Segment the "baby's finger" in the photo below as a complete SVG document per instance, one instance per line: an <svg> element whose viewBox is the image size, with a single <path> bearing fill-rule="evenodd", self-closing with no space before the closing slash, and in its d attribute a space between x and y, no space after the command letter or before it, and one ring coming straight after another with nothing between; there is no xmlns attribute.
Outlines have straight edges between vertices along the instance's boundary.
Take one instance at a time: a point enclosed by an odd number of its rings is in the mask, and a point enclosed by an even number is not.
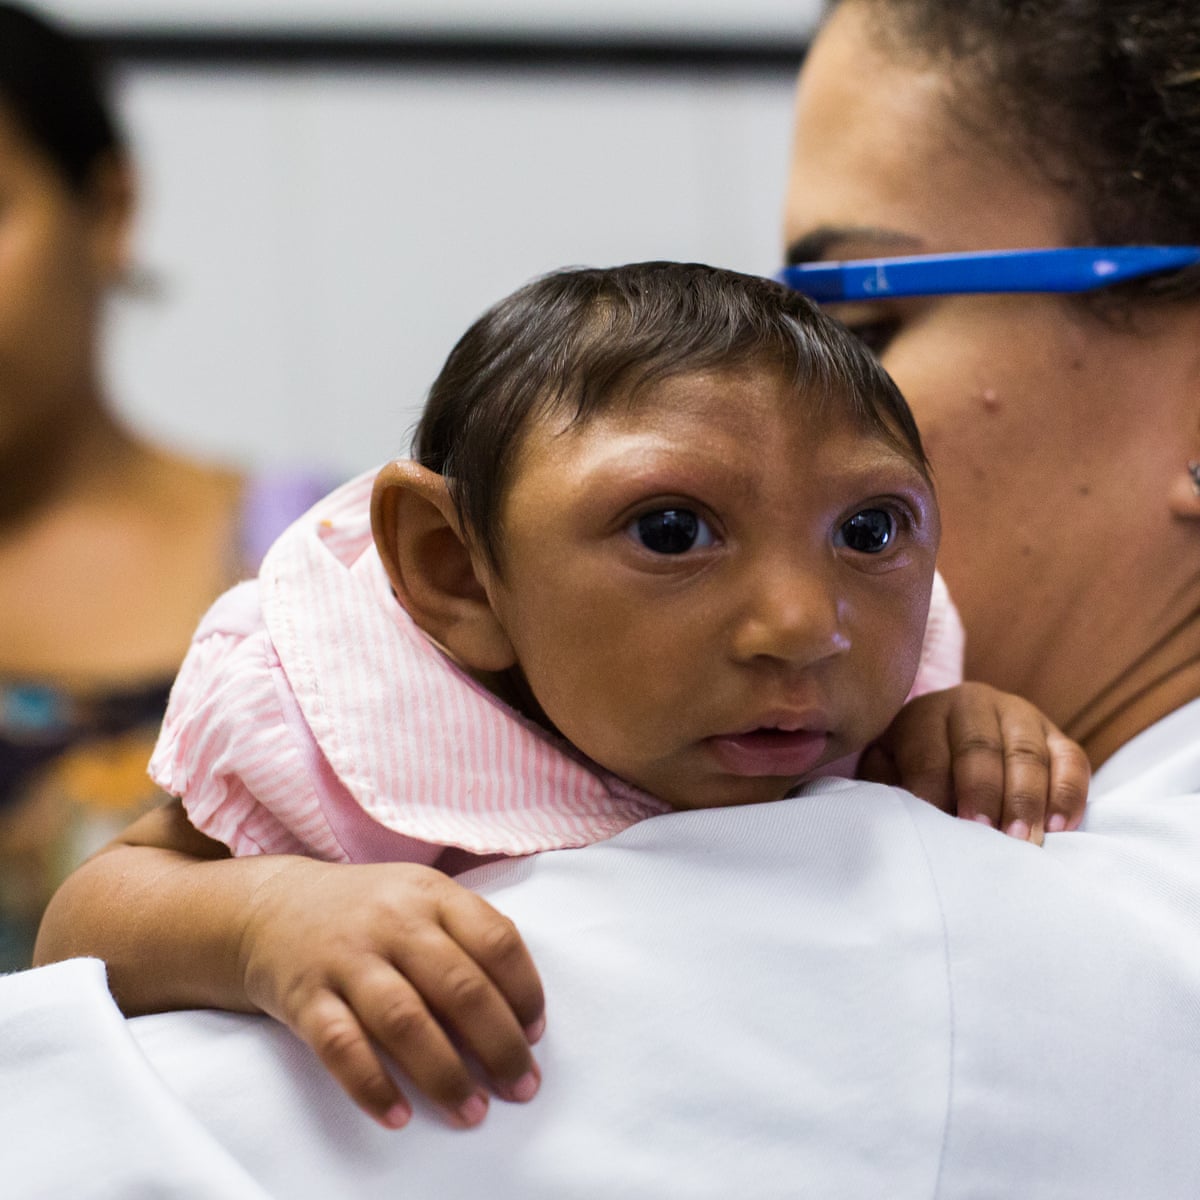
<svg viewBox="0 0 1200 1200"><path fill-rule="evenodd" d="M1046 738L1050 761L1050 787L1047 811L1046 828L1048 832L1077 829L1084 813L1090 779L1090 764L1082 748L1055 728L1050 728Z"/></svg>
<svg viewBox="0 0 1200 1200"><path fill-rule="evenodd" d="M454 1123L466 1128L478 1124L487 1113L487 1098L427 1002L419 982L409 980L391 964L379 958L372 966L359 968L346 987L346 998L362 1026L411 1080L415 1087L446 1111Z"/></svg>
<svg viewBox="0 0 1200 1200"><path fill-rule="evenodd" d="M950 813L954 812L950 748L945 735L945 717L938 709L936 696L920 698L905 708L877 743L878 751L890 757L893 774L891 782L909 791L938 808Z"/></svg>
<svg viewBox="0 0 1200 1200"><path fill-rule="evenodd" d="M1002 829L1012 837L1042 845L1050 783L1050 756L1047 744L1048 723L1035 708L1023 705L1005 707L1000 716L1004 748L1004 791Z"/></svg>
<svg viewBox="0 0 1200 1200"><path fill-rule="evenodd" d="M442 923L447 932L484 971L507 1002L530 1042L536 1042L544 1022L544 994L538 972L515 924L497 911L481 897L464 889L457 889L445 898L441 906Z"/></svg>
<svg viewBox="0 0 1200 1200"><path fill-rule="evenodd" d="M521 1023L509 1003L483 969L449 937L444 947L422 946L410 940L404 950L404 961L399 965L443 1025L451 1030L480 1064L498 1095L507 1100L530 1101L540 1085L540 1076Z"/></svg>
<svg viewBox="0 0 1200 1200"><path fill-rule="evenodd" d="M953 759L952 772L957 815L965 819L979 821L1000 828L1003 814L1005 779L1004 745L999 716L989 690L969 689L960 689L959 701L950 711L948 721L949 742Z"/></svg>
<svg viewBox="0 0 1200 1200"><path fill-rule="evenodd" d="M292 1025L293 1031L312 1048L326 1068L361 1109L387 1128L396 1129L403 1127L412 1115L411 1107L373 1049L366 1033L353 1012L343 999L332 992L324 992L298 1013Z"/></svg>

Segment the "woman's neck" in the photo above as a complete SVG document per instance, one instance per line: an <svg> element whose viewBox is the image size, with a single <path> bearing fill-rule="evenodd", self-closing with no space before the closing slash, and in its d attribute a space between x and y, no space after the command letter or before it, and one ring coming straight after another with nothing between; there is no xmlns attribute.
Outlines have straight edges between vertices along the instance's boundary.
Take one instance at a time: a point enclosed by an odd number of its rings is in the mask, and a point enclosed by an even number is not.
<svg viewBox="0 0 1200 1200"><path fill-rule="evenodd" d="M43 420L0 440L0 536L37 520L38 516L52 511L61 504L79 501L136 482L138 463L146 463L155 457L152 451L133 437L98 403L80 404L65 409L51 420Z"/></svg>
<svg viewBox="0 0 1200 1200"><path fill-rule="evenodd" d="M961 597L955 591L955 576L946 571L967 631L966 676L1027 698L1084 748L1097 768L1127 741L1200 694L1200 526L1171 515L1164 497L1160 508L1150 501L1150 481L1131 489L1130 495L1096 497L1096 514L1064 523L1061 535L1047 547L1015 529L1013 542L1036 550L1012 555L1003 565L1007 573L963 563Z"/></svg>
<svg viewBox="0 0 1200 1200"><path fill-rule="evenodd" d="M184 460L137 439L100 411L90 420L76 420L67 437L24 439L19 449L11 437L0 452L0 677L53 679L65 686L113 685L174 672L202 611L238 576L238 516L242 482L237 473Z"/></svg>
<svg viewBox="0 0 1200 1200"><path fill-rule="evenodd" d="M1132 738L1183 705L1200 696L1200 608L1196 608L1171 627L1131 665L1064 723L1064 731L1081 743L1094 767L1098 767Z"/></svg>

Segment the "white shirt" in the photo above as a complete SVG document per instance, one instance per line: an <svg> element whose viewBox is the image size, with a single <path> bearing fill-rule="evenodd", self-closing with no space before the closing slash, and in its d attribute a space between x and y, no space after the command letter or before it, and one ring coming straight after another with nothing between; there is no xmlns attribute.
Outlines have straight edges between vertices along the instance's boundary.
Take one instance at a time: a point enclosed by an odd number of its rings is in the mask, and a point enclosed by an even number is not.
<svg viewBox="0 0 1200 1200"><path fill-rule="evenodd" d="M206 1012L114 1021L94 967L82 960L0 981L0 1127L15 1195L141 1195L124 1179L132 1146L141 1147L142 1170L190 1181L191 1194L299 1197L1154 1197L1157 1200L1200 1196L1200 701L1183 708L1124 748L1097 776L1084 832L1051 835L1041 850L946 816L900 791L844 781L815 781L799 798L748 808L675 813L645 821L602 844L493 865L470 876L483 894L517 921L540 967L548 995L548 1032L537 1050L545 1081L527 1107L494 1102L484 1126L467 1134L445 1128L421 1107L404 1131L386 1133L353 1108L303 1045L266 1019ZM226 1172L210 1191L196 1190L204 1172ZM191 1150L179 1140L190 1119L196 1136ZM93 1096L91 1125L78 1097Z"/></svg>

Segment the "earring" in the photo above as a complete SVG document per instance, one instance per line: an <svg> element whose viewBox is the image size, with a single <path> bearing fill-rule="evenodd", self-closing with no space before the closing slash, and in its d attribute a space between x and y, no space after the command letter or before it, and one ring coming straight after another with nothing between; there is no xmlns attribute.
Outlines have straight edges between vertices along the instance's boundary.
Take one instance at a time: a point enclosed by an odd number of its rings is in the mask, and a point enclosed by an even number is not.
<svg viewBox="0 0 1200 1200"><path fill-rule="evenodd" d="M1191 460L1187 464L1187 469L1190 476L1194 494L1200 497L1200 461Z"/></svg>

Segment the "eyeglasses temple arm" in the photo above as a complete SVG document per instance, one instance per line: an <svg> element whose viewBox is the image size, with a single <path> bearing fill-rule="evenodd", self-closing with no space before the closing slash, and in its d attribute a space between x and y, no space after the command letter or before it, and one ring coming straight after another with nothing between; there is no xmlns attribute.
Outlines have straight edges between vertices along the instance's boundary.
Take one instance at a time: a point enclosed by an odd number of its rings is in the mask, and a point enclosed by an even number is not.
<svg viewBox="0 0 1200 1200"><path fill-rule="evenodd" d="M1183 246L1147 246L1137 247L1052 249L903 257L833 263L819 263L785 267L777 278L820 303L937 294L1052 292L1081 292L1156 272L1177 269L1200 261L1200 248Z"/></svg>

